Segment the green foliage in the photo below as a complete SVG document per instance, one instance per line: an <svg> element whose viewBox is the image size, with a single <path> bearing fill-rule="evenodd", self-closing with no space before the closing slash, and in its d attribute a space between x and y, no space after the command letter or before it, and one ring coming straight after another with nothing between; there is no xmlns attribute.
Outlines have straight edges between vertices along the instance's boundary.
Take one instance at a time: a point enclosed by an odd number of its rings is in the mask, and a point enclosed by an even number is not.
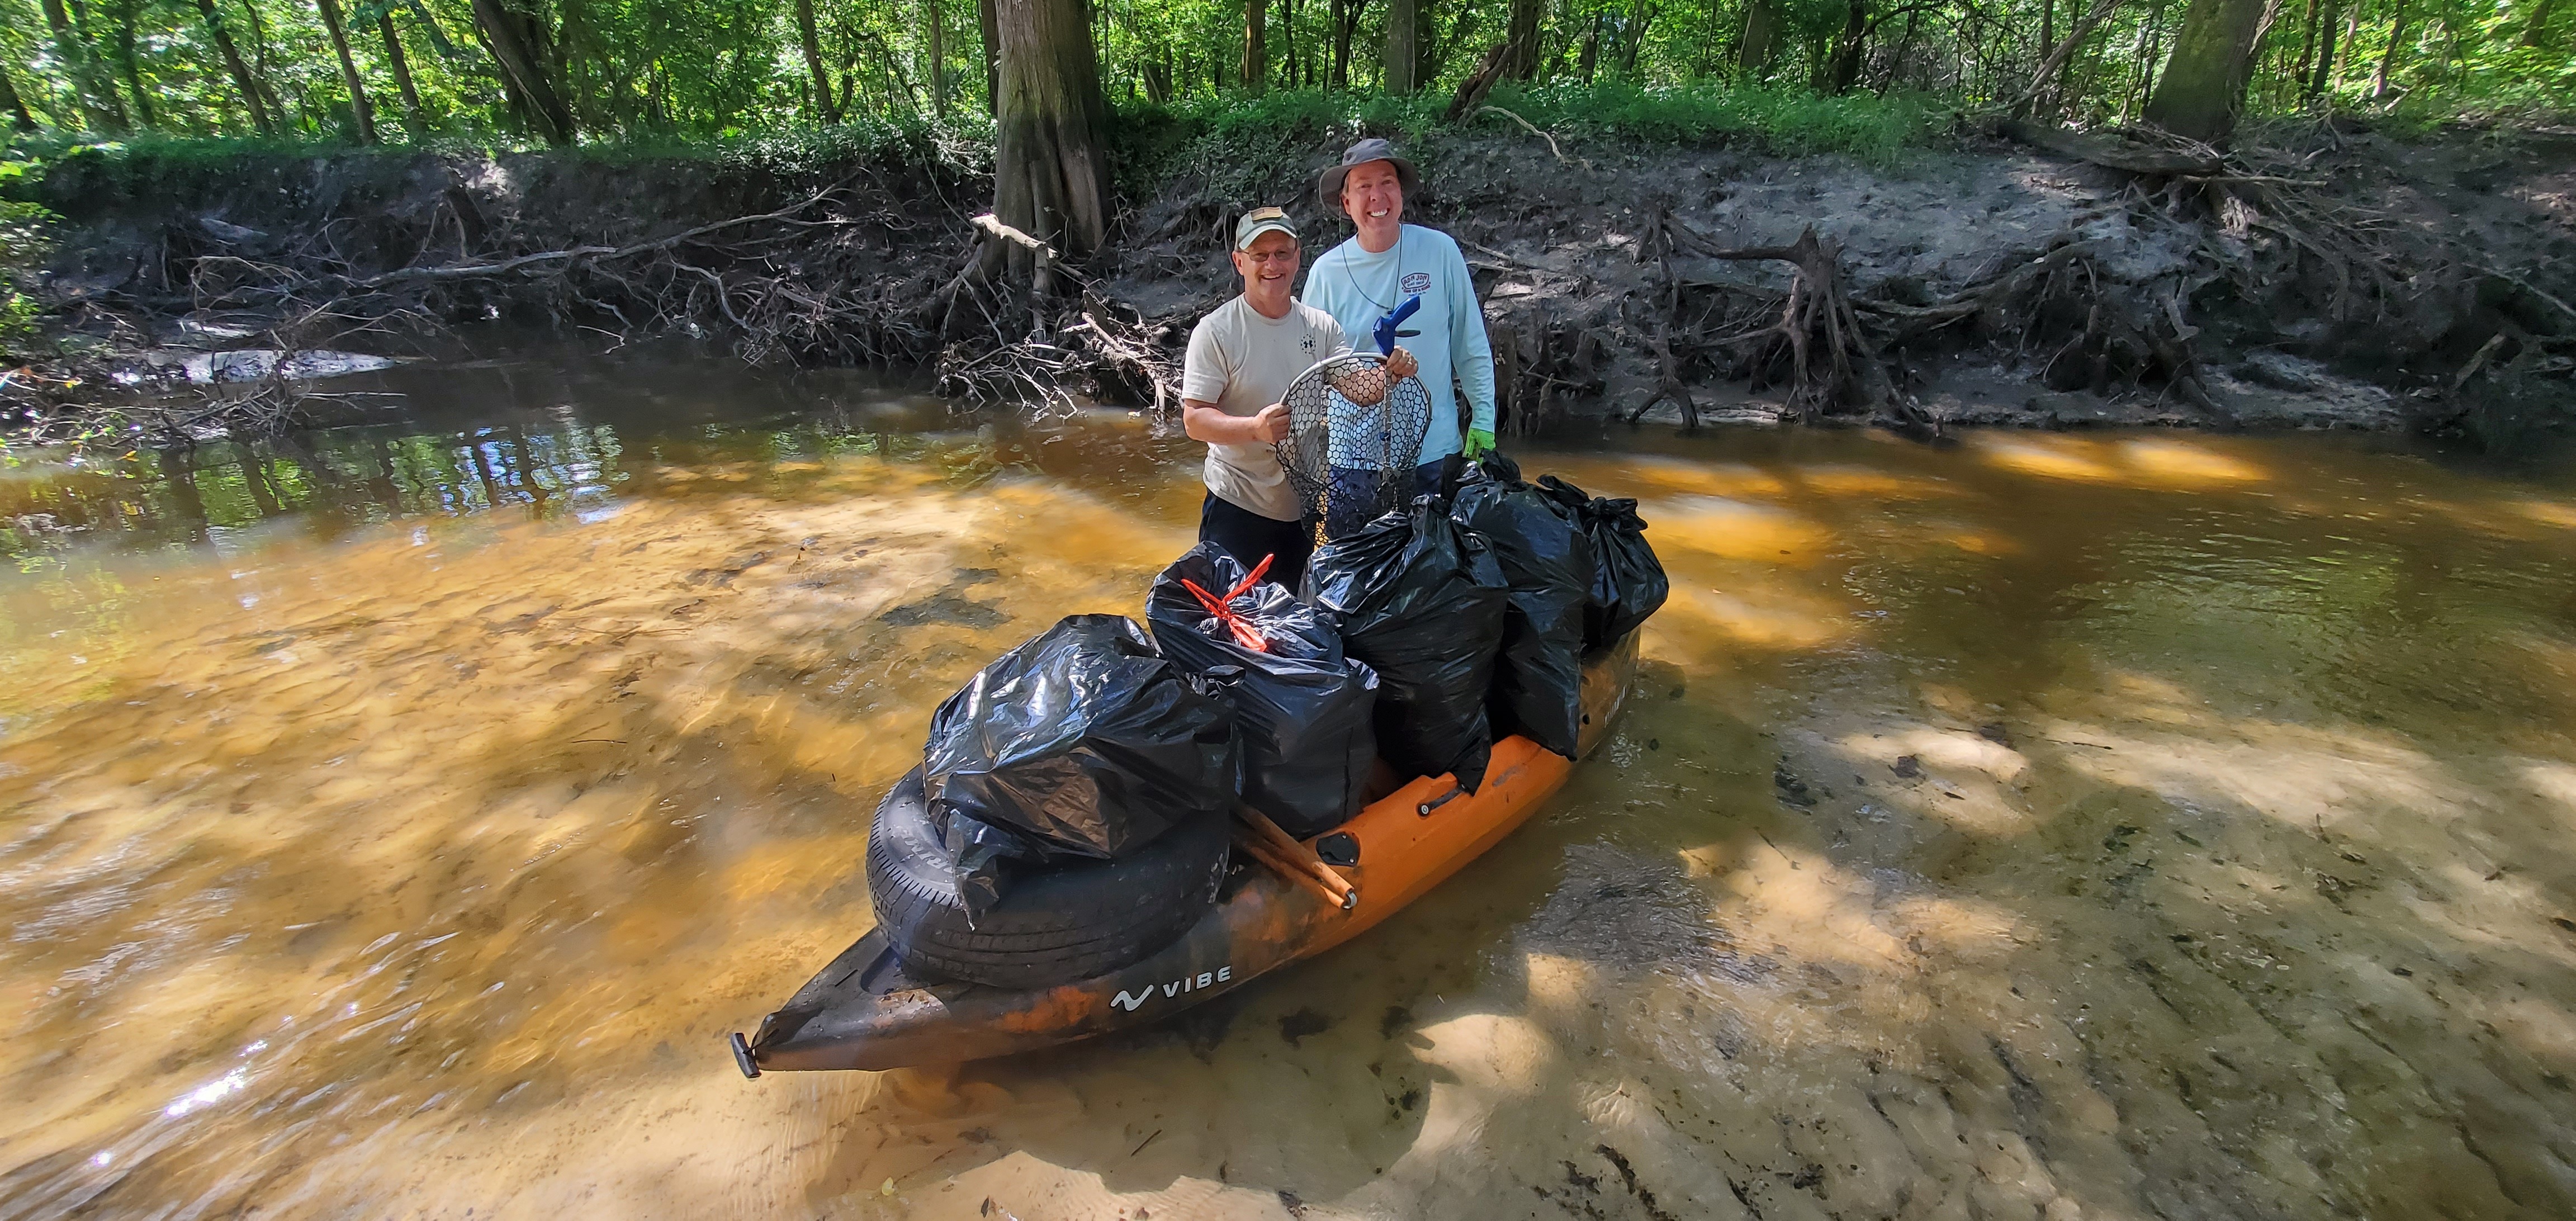
<svg viewBox="0 0 2576 1221"><path fill-rule="evenodd" d="M13 363L22 355L21 346L34 336L40 310L35 298L19 290L30 281L50 250L50 227L57 218L39 204L18 200L0 200L0 357ZM0 166L20 163L0 162Z"/></svg>
<svg viewBox="0 0 2576 1221"><path fill-rule="evenodd" d="M977 8L966 0L813 3L811 59L794 0L512 0L478 15L470 0L349 0L349 47L384 141L420 150L525 148L543 125L503 81L488 15L519 11L583 142L619 156L717 155L813 165L851 156L912 156L973 164L989 139ZM2048 49L2040 31L2064 38L2091 0L1544 0L1533 80L1498 90L1494 101L1546 129L1598 138L1747 143L1784 152L1838 151L1881 160L1937 134L1949 116L2017 102ZM1267 3L1266 79L1239 81L1248 0L1092 0L1102 79L1116 112L1122 176L1176 169L1217 180L1257 173L1235 162L1273 159L1361 131L1416 137L1430 129L1460 81L1505 33L1511 0L1425 0L1423 92L1396 98L1380 90L1386 4ZM195 0L89 4L74 28L56 35L39 0L0 0L0 64L43 132L17 141L42 161L125 145L159 173L186 174L189 163L349 144L357 135L352 93L314 5L212 0L250 79L236 80ZM2457 118L2553 121L2576 111L2576 0L2287 0L2257 53L2245 105L2255 119L2336 111L2423 131ZM2048 90L2055 118L2084 125L2135 121L2163 71L2189 4L2128 0L2077 44ZM1856 79L1839 89L1831 68L1857 13ZM1748 55L1745 36L1755 15L1778 33L1767 56ZM397 50L417 106L396 78ZM252 94L271 122L254 126Z"/></svg>
<svg viewBox="0 0 2576 1221"><path fill-rule="evenodd" d="M1950 122L1950 113L1922 95L1854 93L1830 97L1804 89L1699 79L1665 86L1606 79L1587 84L1575 80L1523 89L1498 88L1487 103L1512 111L1536 126L1563 134L1613 136L1668 143L1750 143L1783 156L1837 151L1885 161L1938 135Z"/></svg>
<svg viewBox="0 0 2576 1221"><path fill-rule="evenodd" d="M1168 106L1136 101L1113 107L1112 149L1119 186L1132 198L1144 195L1161 183L1178 177L1201 181L1220 194L1241 198L1276 194L1280 178L1307 172L1319 156L1368 134L1415 141L1437 125L1444 102L1427 94L1404 98L1379 92L1304 90L1271 93L1252 98L1198 97Z"/></svg>
<svg viewBox="0 0 2576 1221"><path fill-rule="evenodd" d="M1562 138L1625 140L1661 144L1740 144L1783 155L1846 153L1885 163L1938 137L1952 123L1952 114L1917 94L1826 96L1801 89L1699 80L1666 85L1604 79L1496 89L1486 101ZM1137 102L1114 106L1113 151L1120 189L1135 199L1176 178L1202 182L1219 195L1234 198L1274 197L1342 147L1364 136L1383 136L1418 146L1442 126L1448 98L1428 93L1401 98L1374 91L1277 91L1254 98L1200 98L1167 105ZM1478 115L1465 121L1476 129L1519 130L1503 118Z"/></svg>

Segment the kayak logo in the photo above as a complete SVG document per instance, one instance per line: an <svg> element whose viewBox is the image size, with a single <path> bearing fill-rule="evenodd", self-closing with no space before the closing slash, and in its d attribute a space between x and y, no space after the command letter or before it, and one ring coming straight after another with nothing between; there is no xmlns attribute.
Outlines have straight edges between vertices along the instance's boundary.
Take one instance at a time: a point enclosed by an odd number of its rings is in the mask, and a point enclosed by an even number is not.
<svg viewBox="0 0 2576 1221"><path fill-rule="evenodd" d="M1231 966L1226 966L1215 971L1160 984L1159 991L1161 996L1169 998L1231 980ZM1158 985L1148 984L1134 993L1121 989L1113 999L1113 1007L1132 1012L1157 995Z"/></svg>

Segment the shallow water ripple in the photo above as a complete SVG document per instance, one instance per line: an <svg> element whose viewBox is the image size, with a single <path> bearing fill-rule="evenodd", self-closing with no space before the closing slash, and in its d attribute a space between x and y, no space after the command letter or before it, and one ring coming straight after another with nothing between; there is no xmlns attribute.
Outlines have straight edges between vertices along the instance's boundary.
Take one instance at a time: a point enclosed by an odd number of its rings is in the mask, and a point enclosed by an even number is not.
<svg viewBox="0 0 2576 1221"><path fill-rule="evenodd" d="M2483 475L2347 439L2011 436L1930 449L1862 433L1638 434L1651 455L1578 447L1522 455L1598 493L1638 496L1674 582L1620 730L1538 823L1351 946L1137 1036L953 1070L738 1078L722 1046L866 927L865 814L916 753L929 709L983 661L1068 612L1137 611L1149 576L1191 539L1192 447L1115 416L1039 431L955 428L934 408L858 385L521 370L459 414L92 470L17 470L0 489L15 577L0 579L0 1005L0 1215L1187 1217L2569 1217L2576 1198L2576 480Z"/></svg>

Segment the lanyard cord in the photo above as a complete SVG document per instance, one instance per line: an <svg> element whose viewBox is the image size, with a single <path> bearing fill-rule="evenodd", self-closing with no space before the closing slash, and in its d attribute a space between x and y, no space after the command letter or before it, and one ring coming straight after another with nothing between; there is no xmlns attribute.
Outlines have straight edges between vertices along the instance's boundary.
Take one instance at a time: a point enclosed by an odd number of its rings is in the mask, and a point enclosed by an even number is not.
<svg viewBox="0 0 2576 1221"><path fill-rule="evenodd" d="M1393 311L1394 306L1382 303L1360 285L1350 267L1351 260L1346 259L1342 261L1346 279L1357 292L1383 315ZM1399 245L1395 248L1396 258L1396 290L1395 295L1400 303L1403 296L1402 286L1405 246L1408 235L1399 227Z"/></svg>

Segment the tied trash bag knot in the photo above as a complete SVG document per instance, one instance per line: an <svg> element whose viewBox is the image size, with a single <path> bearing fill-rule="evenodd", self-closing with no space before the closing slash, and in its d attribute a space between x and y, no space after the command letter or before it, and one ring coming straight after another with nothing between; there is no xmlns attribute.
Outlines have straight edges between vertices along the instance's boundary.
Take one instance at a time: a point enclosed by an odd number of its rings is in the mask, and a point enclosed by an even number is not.
<svg viewBox="0 0 2576 1221"><path fill-rule="evenodd" d="M1268 653L1268 641L1250 619L1233 608L1232 602L1264 578L1275 559L1275 555L1265 555L1255 567L1221 597L1211 594L1193 579L1184 576L1180 582L1216 620L1226 628L1238 644L1257 653Z"/></svg>
<svg viewBox="0 0 2576 1221"><path fill-rule="evenodd" d="M1647 525L1637 511L1639 501L1632 498L1594 498L1554 475L1540 478L1537 487L1557 503L1574 511L1594 549L1596 563L1586 615L1585 648L1595 651L1616 643L1657 611L1670 595L1669 578L1644 535Z"/></svg>
<svg viewBox="0 0 2576 1221"><path fill-rule="evenodd" d="M1224 683L1244 750L1242 800L1296 837L1312 836L1337 826L1356 812L1377 753L1372 717L1380 682L1372 668L1346 654L1340 632L1327 614L1273 582L1259 580L1259 566L1248 575L1234 557L1215 544L1201 543L1159 575L1148 596L1147 621L1160 648L1174 664ZM1233 591L1216 606L1206 604L1211 587Z"/></svg>

